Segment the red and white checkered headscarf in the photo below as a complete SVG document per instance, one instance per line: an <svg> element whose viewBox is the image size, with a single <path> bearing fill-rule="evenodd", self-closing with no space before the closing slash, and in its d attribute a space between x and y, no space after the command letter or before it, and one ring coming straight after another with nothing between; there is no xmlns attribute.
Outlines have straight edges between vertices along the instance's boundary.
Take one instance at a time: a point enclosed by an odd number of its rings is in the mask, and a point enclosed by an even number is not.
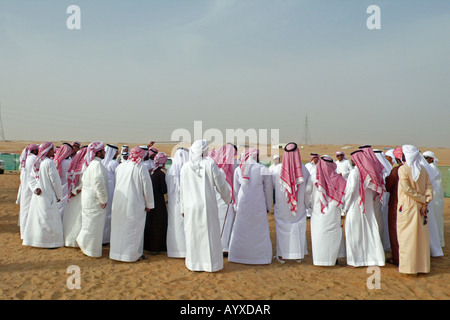
<svg viewBox="0 0 450 320"><path fill-rule="evenodd" d="M128 159L128 161L135 162L133 163L139 164L142 162L147 153L147 151L139 147L134 147L136 148L131 149Z"/></svg>
<svg viewBox="0 0 450 320"><path fill-rule="evenodd" d="M53 160L60 176L61 179L62 177L62 161L68 157L73 153L73 149L70 145L64 144L55 152L55 155L53 159Z"/></svg>
<svg viewBox="0 0 450 320"><path fill-rule="evenodd" d="M20 168L23 169L25 168L26 160L31 151L35 150L39 150L39 145L35 144L29 144L28 146L24 148L20 156Z"/></svg>
<svg viewBox="0 0 450 320"><path fill-rule="evenodd" d="M244 153L240 163L240 168L244 181L249 181L249 174L252 164L257 163L257 157L259 153L259 149L254 148L250 148L244 151Z"/></svg>
<svg viewBox="0 0 450 320"><path fill-rule="evenodd" d="M154 163L155 167L153 168L151 173L153 174L153 172L157 169L161 167L167 162L168 158L168 157L164 152L160 152L158 153L157 153L154 159Z"/></svg>
<svg viewBox="0 0 450 320"><path fill-rule="evenodd" d="M211 150L210 156L214 161L219 168L225 173L225 176L232 199L232 204L236 203L235 202L234 195L233 189L234 190L233 184L234 166L234 161L236 153L236 149L235 149L234 145L228 143L218 149Z"/></svg>
<svg viewBox="0 0 450 320"><path fill-rule="evenodd" d="M104 143L100 141L95 141L97 142L93 142L88 145L87 150L85 157L85 163L86 169L95 157L97 152L103 150L104 148Z"/></svg>
<svg viewBox="0 0 450 320"><path fill-rule="evenodd" d="M359 204L361 208L363 213L365 212L364 203L365 205L365 188L369 188L373 190L380 195L380 200L382 197L384 186L384 182L382 176L382 170L380 169L379 160L375 161L372 157L368 156L363 150L358 150L351 153L351 158L360 172L360 181L359 192L361 200Z"/></svg>
<svg viewBox="0 0 450 320"><path fill-rule="evenodd" d="M83 147L85 148L80 149L73 158L69 166L68 172L67 175L68 187L69 195L69 199L73 196L72 191L78 184L80 176L84 171L85 169L85 156L87 151L87 147Z"/></svg>
<svg viewBox="0 0 450 320"><path fill-rule="evenodd" d="M346 185L346 181L340 174L336 173L336 164L331 157L327 156L322 156L317 164L316 176L316 180L315 184L318 189L320 193L321 212L324 213L325 208L328 208L329 203L335 203L336 207L342 208L344 203L343 203L345 192Z"/></svg>
<svg viewBox="0 0 450 320"><path fill-rule="evenodd" d="M291 211L295 215L297 214L298 198L298 189L300 184L304 182L302 170L302 165L300 153L296 144L292 142L285 146L280 175L280 183L284 192L285 197Z"/></svg>
<svg viewBox="0 0 450 320"><path fill-rule="evenodd" d="M54 146L52 142L44 142L46 143L42 143L39 147L39 152L36 158L35 164L34 165L34 169L36 176L37 179L39 179L39 173L40 165L44 157L46 157L49 151L54 148Z"/></svg>

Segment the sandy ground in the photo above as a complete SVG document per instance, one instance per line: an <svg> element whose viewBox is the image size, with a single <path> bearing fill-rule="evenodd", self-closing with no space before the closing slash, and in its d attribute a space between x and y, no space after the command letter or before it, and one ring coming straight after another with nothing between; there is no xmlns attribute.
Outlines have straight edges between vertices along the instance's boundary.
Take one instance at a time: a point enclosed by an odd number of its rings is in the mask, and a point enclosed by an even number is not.
<svg viewBox="0 0 450 320"><path fill-rule="evenodd" d="M0 178L0 300L195 300L396 300L446 300L450 298L450 199L445 200L444 220L445 224L445 240L447 245L444 249L444 257L431 258L431 273L414 276L398 274L396 266L389 265L379 268L380 282L380 289L369 289L366 282L372 274L366 267L353 269L346 267L346 259L339 259L339 265L331 267L321 267L313 266L311 253L300 263L290 261L284 264L274 261L270 265L258 266L237 264L229 262L224 257L224 269L215 273L198 273L189 271L185 266L183 259L168 258L165 254L153 255L147 254L148 260L132 263L122 263L108 259L109 247L104 247L101 259L84 256L78 248L59 248L55 250L41 249L22 246L19 235L18 218L19 207L15 203L19 182L19 174L7 171ZM67 281L71 274L67 273L69 266L79 266L81 283L81 289L69 289ZM313 151L323 154L333 154L343 146L313 146L302 149L302 155L305 159ZM1 142L0 152L20 152L27 142ZM441 165L448 165L450 161L450 149L432 148L439 156ZM272 242L275 251L275 230L273 214L269 212L268 216ZM311 247L309 221L307 235L309 251ZM160 146L160 150L170 151L173 146ZM348 149L348 154L358 147L353 145L354 149Z"/></svg>

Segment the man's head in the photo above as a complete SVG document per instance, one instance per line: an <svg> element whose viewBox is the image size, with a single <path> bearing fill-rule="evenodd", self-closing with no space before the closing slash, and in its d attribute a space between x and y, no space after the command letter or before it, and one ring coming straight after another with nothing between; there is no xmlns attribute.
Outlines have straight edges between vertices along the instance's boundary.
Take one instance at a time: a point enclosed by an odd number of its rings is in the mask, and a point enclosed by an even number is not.
<svg viewBox="0 0 450 320"><path fill-rule="evenodd" d="M280 156L276 154L276 155L273 156L273 160L275 165L278 165L280 162Z"/></svg>
<svg viewBox="0 0 450 320"><path fill-rule="evenodd" d="M75 154L80 150L80 142L76 141L75 141L73 142L72 143L72 147L74 151L74 155Z"/></svg>
<svg viewBox="0 0 450 320"><path fill-rule="evenodd" d="M96 152L96 157L101 158L99 159L104 159L105 155L105 150L103 149L101 150Z"/></svg>
<svg viewBox="0 0 450 320"><path fill-rule="evenodd" d="M313 164L317 164L319 160L319 155L316 153L312 153L310 154L311 158L310 162L315 163Z"/></svg>
<svg viewBox="0 0 450 320"><path fill-rule="evenodd" d="M53 148L51 148L48 152L46 156L49 158L52 158L53 157L55 153L55 149Z"/></svg>
<svg viewBox="0 0 450 320"><path fill-rule="evenodd" d="M427 152L423 152L423 154L422 154L426 161L430 164L435 162L435 159L437 162L437 160L434 153L430 151L425 151Z"/></svg>
<svg viewBox="0 0 450 320"><path fill-rule="evenodd" d="M338 161L343 161L345 157L344 153L341 151L337 151L335 154L336 157Z"/></svg>
<svg viewBox="0 0 450 320"><path fill-rule="evenodd" d="M151 147L148 149L149 157L152 161L153 159L154 161L155 157L158 153L158 149L154 148L155 147Z"/></svg>

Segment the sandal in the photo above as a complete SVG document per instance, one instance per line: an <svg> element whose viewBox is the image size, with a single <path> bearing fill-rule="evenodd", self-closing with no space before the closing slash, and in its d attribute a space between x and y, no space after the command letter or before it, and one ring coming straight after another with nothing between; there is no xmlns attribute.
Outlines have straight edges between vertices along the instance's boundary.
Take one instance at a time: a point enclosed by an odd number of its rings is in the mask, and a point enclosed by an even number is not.
<svg viewBox="0 0 450 320"><path fill-rule="evenodd" d="M287 262L282 260L277 256L274 256L274 259L280 263L283 264Z"/></svg>
<svg viewBox="0 0 450 320"><path fill-rule="evenodd" d="M386 263L394 265L397 265L392 258L388 258L387 260L386 258Z"/></svg>
<svg viewBox="0 0 450 320"><path fill-rule="evenodd" d="M136 261L141 261L149 259L143 255Z"/></svg>

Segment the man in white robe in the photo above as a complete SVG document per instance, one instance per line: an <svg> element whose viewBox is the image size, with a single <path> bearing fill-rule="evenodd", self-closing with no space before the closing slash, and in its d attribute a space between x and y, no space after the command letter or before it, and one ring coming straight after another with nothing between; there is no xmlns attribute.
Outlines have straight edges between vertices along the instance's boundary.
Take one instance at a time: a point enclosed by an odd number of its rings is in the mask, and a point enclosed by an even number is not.
<svg viewBox="0 0 450 320"><path fill-rule="evenodd" d="M149 171L142 163L146 152L137 146L131 150L129 158L126 162L121 163L116 170L116 181L113 199L111 219L110 259L126 262L133 262L146 259L143 254L144 248L144 231L147 212L154 208L154 202L153 189Z"/></svg>
<svg viewBox="0 0 450 320"><path fill-rule="evenodd" d="M318 162L320 157L319 154L315 153L311 153L310 156L310 162L305 164L305 166L311 176L315 176L316 168ZM307 217L310 218L312 214L312 209L308 207L306 208L307 212Z"/></svg>
<svg viewBox="0 0 450 320"><path fill-rule="evenodd" d="M375 187L371 181L377 179L371 159L367 157L361 149L351 153L352 161L355 165L348 178L345 193L343 213L345 213L345 222L346 248L347 264L352 267L369 266L385 266L385 256L383 247L374 210L374 201L376 193L381 192L381 189Z"/></svg>
<svg viewBox="0 0 450 320"><path fill-rule="evenodd" d="M335 162L337 166L336 172L342 176L343 178L347 180L349 174L353 167L350 162L345 156L345 154L341 151L336 151L335 155L337 159Z"/></svg>
<svg viewBox="0 0 450 320"><path fill-rule="evenodd" d="M64 246L62 221L57 202L61 200L62 196L62 187L60 178L57 170L53 162L50 158L54 156L54 147L52 142L47 142L40 145L38 154L33 169L30 173L29 181L30 187L33 192L28 215L23 236L23 245L46 248L55 248Z"/></svg>
<svg viewBox="0 0 450 320"><path fill-rule="evenodd" d="M63 216L65 208L67 204L68 198L68 193L67 174L72 158L71 158L74 153L73 146L67 143L63 143L63 144L55 153L53 160L60 176L63 192L63 197L59 203L58 201L58 206L60 210L61 216Z"/></svg>
<svg viewBox="0 0 450 320"><path fill-rule="evenodd" d="M270 165L269 170L271 174L274 172L275 167L277 167L280 163L281 165L280 160L280 156L277 154L276 153L273 157L273 163Z"/></svg>
<svg viewBox="0 0 450 320"><path fill-rule="evenodd" d="M216 196L218 205L221 234L221 238L224 256L227 256L229 251L229 244L235 219L235 215L234 206L235 202L233 189L234 189L233 183L234 171L238 165L237 161L235 157L237 153L237 147L230 143L228 143L220 148L212 151L209 156L217 165L225 175L232 199L231 203L225 203L222 198L220 193L216 190Z"/></svg>
<svg viewBox="0 0 450 320"><path fill-rule="evenodd" d="M184 220L180 206L180 175L181 169L185 163L189 161L189 151L184 148L178 148L173 158L171 167L167 170L166 177L167 190L168 210L167 246L167 256L174 258L185 258L186 254L186 243L184 229Z"/></svg>
<svg viewBox="0 0 450 320"><path fill-rule="evenodd" d="M128 157L129 153L129 147L128 145L124 145L121 147L121 151L120 154L116 159L119 164L126 161Z"/></svg>
<svg viewBox="0 0 450 320"><path fill-rule="evenodd" d="M389 236L388 230L386 230L388 223L387 221L388 201L384 201L387 195L385 188L385 178L390 172L392 168L388 162L384 157L380 150L375 150L369 145L366 145L358 147L371 159L373 170L376 172L377 180L373 180L373 182L378 184L384 190L376 195L377 198L374 201L374 210L377 221L380 234L385 251L390 251L390 247Z"/></svg>
<svg viewBox="0 0 450 320"><path fill-rule="evenodd" d="M231 198L225 177L216 164L210 159L205 159L208 155L208 143L204 140L196 140L189 149L189 162L182 167L180 177L180 208L184 217L184 223L186 242L186 255L185 264L188 269L192 271L201 271L214 272L223 269L223 259L222 246L220 236L220 224L218 214L218 208L215 190L219 191L223 200L227 203L231 203Z"/></svg>
<svg viewBox="0 0 450 320"><path fill-rule="evenodd" d="M302 163L300 153L295 143L290 143L286 145L282 164L278 164L272 171L272 176L276 199L274 207L274 212L276 235L276 254L275 259L281 263L285 263L285 260L296 260L299 264L307 253L307 246L306 231L307 225L306 218L305 195L305 187L310 175L308 171Z"/></svg>
<svg viewBox="0 0 450 320"><path fill-rule="evenodd" d="M345 257L345 246L343 232L341 225L341 210L343 206L343 200L345 189L346 181L343 177L336 173L336 165L331 157L327 156L322 156L318 162L315 174L311 175L306 187L306 205L312 209L312 214L310 223L313 264L320 266L334 266L339 261L336 259Z"/></svg>
<svg viewBox="0 0 450 320"><path fill-rule="evenodd" d="M272 247L267 214L272 210L273 200L273 193L272 178L268 168L259 163L259 150L251 148L246 150L239 166L234 173L234 190L236 202L236 216L231 237L229 250L228 261L245 264L270 264L272 260Z"/></svg>
<svg viewBox="0 0 450 320"><path fill-rule="evenodd" d="M87 152L85 157L86 167L82 177L82 225L81 230L76 240L82 252L88 256L95 257L102 257L102 246L103 234L106 216L106 208L108 200L108 178L106 170L101 161L105 154L103 142L92 142L88 147Z"/></svg>
<svg viewBox="0 0 450 320"><path fill-rule="evenodd" d="M423 155L425 159L430 165L432 169L436 172L436 178L434 182L433 191L433 198L429 206L433 211L434 219L436 223L439 236L439 243L441 247L445 247L444 232L444 220L443 216L444 208L444 193L442 179L442 174L440 170L437 165L438 160L433 152L429 151L425 151ZM430 223L430 237L433 232Z"/></svg>
<svg viewBox="0 0 450 320"><path fill-rule="evenodd" d="M29 184L30 174L32 172L34 163L35 163L39 148L39 145L33 144L29 144L22 152L20 158L20 183L17 201L16 203L20 206L19 218L19 222L20 232L21 239L23 239L23 234L30 206L31 199L33 194Z"/></svg>
<svg viewBox="0 0 450 320"><path fill-rule="evenodd" d="M106 217L104 230L102 243L105 245L109 244L110 240L111 226L111 211L114 191L115 185L115 170L119 164L116 160L118 153L118 147L112 144L107 144L105 148L105 156L102 162L107 172L108 176L108 202L106 208Z"/></svg>
<svg viewBox="0 0 450 320"><path fill-rule="evenodd" d="M81 220L82 218L82 177L83 173L86 168L85 157L87 150L87 146L83 146L74 156L69 167L67 176L68 186L68 202L64 212L63 219L64 237L65 247L78 247L76 240L81 230L82 224Z"/></svg>
<svg viewBox="0 0 450 320"><path fill-rule="evenodd" d="M390 196L389 192L384 192L380 200L381 202L381 216L383 223L382 230L381 238L385 252L391 252L389 235L388 216L388 205ZM374 152L377 158L383 166L384 170L383 171L383 180L385 181L387 177L388 177L392 170L392 166L386 157L386 155L380 150L374 149Z"/></svg>

